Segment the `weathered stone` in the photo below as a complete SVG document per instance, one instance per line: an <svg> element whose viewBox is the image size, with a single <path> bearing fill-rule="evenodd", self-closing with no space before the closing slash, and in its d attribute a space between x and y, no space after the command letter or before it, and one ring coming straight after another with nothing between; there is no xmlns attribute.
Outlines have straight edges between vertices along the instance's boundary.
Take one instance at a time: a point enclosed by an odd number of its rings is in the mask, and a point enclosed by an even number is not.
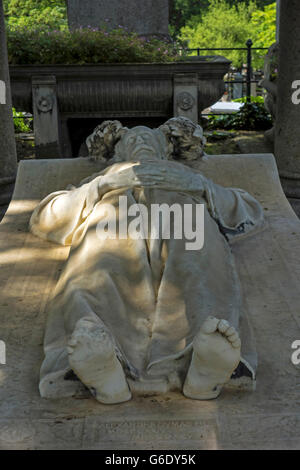
<svg viewBox="0 0 300 470"><path fill-rule="evenodd" d="M278 68L279 43L275 42L269 49L264 62L264 78L259 84L266 89L267 93L265 100L265 106L267 110L271 115L274 123L273 127L265 132L265 137L267 141L271 147L272 152L274 152L275 138L275 125L277 104L278 86L278 79L274 77L275 70Z"/></svg>
<svg viewBox="0 0 300 470"><path fill-rule="evenodd" d="M174 103L173 110L174 116L182 116L188 118L197 124L198 122L198 79L197 74L176 74L174 77Z"/></svg>
<svg viewBox="0 0 300 470"><path fill-rule="evenodd" d="M56 80L55 76L34 76L32 80L33 113L34 117L35 144L36 148L36 154L37 158L57 158L61 156L61 151L58 107L56 89Z"/></svg>
<svg viewBox="0 0 300 470"><path fill-rule="evenodd" d="M157 35L168 36L169 8L169 0L160 0L158 5L157 0L129 0L124 1L116 0L81 0L68 0L68 19L70 28L89 27L100 28L104 25L109 29L114 29L120 26L126 28L130 31L136 32L141 35Z"/></svg>
<svg viewBox="0 0 300 470"><path fill-rule="evenodd" d="M48 158L59 157L61 151L64 158L77 157L79 148L86 137L90 135L98 121L114 118L119 119L130 128L136 121L151 126L159 125L169 118L174 116L174 108L177 115L187 115L196 122L200 112L219 100L224 93L225 87L223 78L230 65L230 61L220 56L204 56L187 62L135 64L118 64L41 66L14 66L10 67L13 101L15 106L30 113L34 109L36 138L39 156ZM177 91L180 87L183 92L193 89L192 108L190 107L190 98L185 93L177 102ZM46 98L43 110L39 109L38 99ZM51 96L53 106L51 110L47 104ZM177 79L178 75L184 78L180 85ZM176 105L190 108L185 111ZM191 77L197 78L196 83L191 81Z"/></svg>

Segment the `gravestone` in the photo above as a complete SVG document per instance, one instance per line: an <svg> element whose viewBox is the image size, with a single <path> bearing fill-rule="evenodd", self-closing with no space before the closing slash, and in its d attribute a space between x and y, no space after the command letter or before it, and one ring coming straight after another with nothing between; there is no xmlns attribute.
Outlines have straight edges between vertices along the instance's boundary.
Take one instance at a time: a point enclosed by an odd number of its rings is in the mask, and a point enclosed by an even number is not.
<svg viewBox="0 0 300 470"><path fill-rule="evenodd" d="M151 35L168 36L169 7L169 0L143 0L142 4L139 0L126 0L126 2L118 0L85 0L84 2L80 0L68 0L67 4L68 10L68 20L70 29L75 29L81 27L87 27L100 28L104 25L110 30L121 26L141 35Z"/></svg>
<svg viewBox="0 0 300 470"><path fill-rule="evenodd" d="M238 71L235 75L234 80L235 78L235 82L233 85L233 99L238 99L242 98L243 94L243 77L241 73L239 72Z"/></svg>

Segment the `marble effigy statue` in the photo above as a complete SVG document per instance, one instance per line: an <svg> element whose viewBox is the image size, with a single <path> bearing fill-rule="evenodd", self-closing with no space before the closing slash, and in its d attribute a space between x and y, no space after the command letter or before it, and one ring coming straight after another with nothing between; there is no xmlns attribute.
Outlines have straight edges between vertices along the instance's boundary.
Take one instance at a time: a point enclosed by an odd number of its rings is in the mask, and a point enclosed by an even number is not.
<svg viewBox="0 0 300 470"><path fill-rule="evenodd" d="M141 126L130 129L125 128L117 121L107 121L101 124L87 140L90 158L106 161L107 166L103 171L83 180L78 186L52 193L39 203L31 216L30 229L33 234L43 239L70 247L69 256L48 307L48 318L44 342L45 357L41 369L39 388L42 397L51 398L70 396L87 389L100 403L120 403L129 400L134 392L179 390L187 397L200 400L216 398L234 373L241 365L254 379L256 367L256 358L249 323L242 306L242 294L230 244L231 239L252 233L263 224L263 212L259 203L248 193L240 189L223 188L181 162L187 160L206 158L203 150L205 142L202 128L182 117L171 119L155 130ZM191 237L175 237L175 224L168 238L160 232L153 238L142 226L146 219L139 217L141 237L120 236L112 231L124 222L120 204L125 197L129 207L150 209L164 204L168 207L190 208L203 207L204 244L195 249L186 249ZM112 223L107 218L107 207L113 207L116 220ZM106 223L106 236L99 236L99 227Z"/></svg>

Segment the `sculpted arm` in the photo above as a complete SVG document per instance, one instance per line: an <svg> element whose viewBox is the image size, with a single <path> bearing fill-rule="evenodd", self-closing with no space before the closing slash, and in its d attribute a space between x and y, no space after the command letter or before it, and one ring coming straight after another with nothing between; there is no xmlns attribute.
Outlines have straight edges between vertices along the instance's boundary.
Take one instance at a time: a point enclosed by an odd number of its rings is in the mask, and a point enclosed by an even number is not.
<svg viewBox="0 0 300 470"><path fill-rule="evenodd" d="M29 225L32 233L38 237L64 245L71 245L73 234L77 227L84 222L95 204L100 198L98 190L99 182L104 176L98 176L97 178L77 188L75 187L71 189L52 193L42 200L35 209L31 217Z"/></svg>
<svg viewBox="0 0 300 470"><path fill-rule="evenodd" d="M105 182L106 186L113 190L121 187L142 187L157 188L172 191L181 191L195 193L202 196L205 186L205 177L189 168L176 162L163 161L159 160L132 163L131 165L126 167L116 174L107 175Z"/></svg>
<svg viewBox="0 0 300 470"><path fill-rule="evenodd" d="M56 192L52 193L42 200L35 209L30 220L30 231L38 237L64 245L71 245L73 235L78 226L84 222L92 211L95 205L103 196L107 192L116 189L133 186L132 179L132 174L123 173L118 177L118 167L127 165L116 164L98 174L88 178L82 182L79 187ZM126 166L133 166L131 164Z"/></svg>
<svg viewBox="0 0 300 470"><path fill-rule="evenodd" d="M217 222L221 231L230 239L236 235L245 234L262 225L264 220L263 210L259 202L247 192L241 189L233 188L226 188L216 184L207 179L206 182L205 197L208 209L211 215Z"/></svg>
<svg viewBox="0 0 300 470"><path fill-rule="evenodd" d="M208 209L211 215L217 222L221 231L229 238L235 235L249 232L261 224L264 219L262 207L257 200L244 190L233 188L226 188L214 183L210 180L202 175L183 165L173 162L161 162L160 160L159 164L147 163L139 164L135 165L130 169L132 185L153 188L165 189L170 191L187 192L206 200ZM126 169L125 171L119 172L124 176L130 173Z"/></svg>

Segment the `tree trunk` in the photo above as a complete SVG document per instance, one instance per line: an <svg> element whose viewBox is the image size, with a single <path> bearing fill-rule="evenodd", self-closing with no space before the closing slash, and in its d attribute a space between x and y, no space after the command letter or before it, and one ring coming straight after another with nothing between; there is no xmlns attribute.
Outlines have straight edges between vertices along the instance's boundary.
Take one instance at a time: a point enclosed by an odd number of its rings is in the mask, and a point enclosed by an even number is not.
<svg viewBox="0 0 300 470"><path fill-rule="evenodd" d="M16 149L12 111L10 84L7 51L7 46L6 39L4 18L3 1L0 0L0 85L2 93L0 95L2 98L0 106L0 193L3 193L3 185L7 184L7 178L15 176L17 165Z"/></svg>
<svg viewBox="0 0 300 470"><path fill-rule="evenodd" d="M296 90L292 88L293 82L300 80L300 4L299 0L280 1L280 28L279 33L280 37L279 60L278 94L277 101L277 114L275 132L275 154L284 190L289 197L300 198L300 105L293 102L292 97Z"/></svg>

